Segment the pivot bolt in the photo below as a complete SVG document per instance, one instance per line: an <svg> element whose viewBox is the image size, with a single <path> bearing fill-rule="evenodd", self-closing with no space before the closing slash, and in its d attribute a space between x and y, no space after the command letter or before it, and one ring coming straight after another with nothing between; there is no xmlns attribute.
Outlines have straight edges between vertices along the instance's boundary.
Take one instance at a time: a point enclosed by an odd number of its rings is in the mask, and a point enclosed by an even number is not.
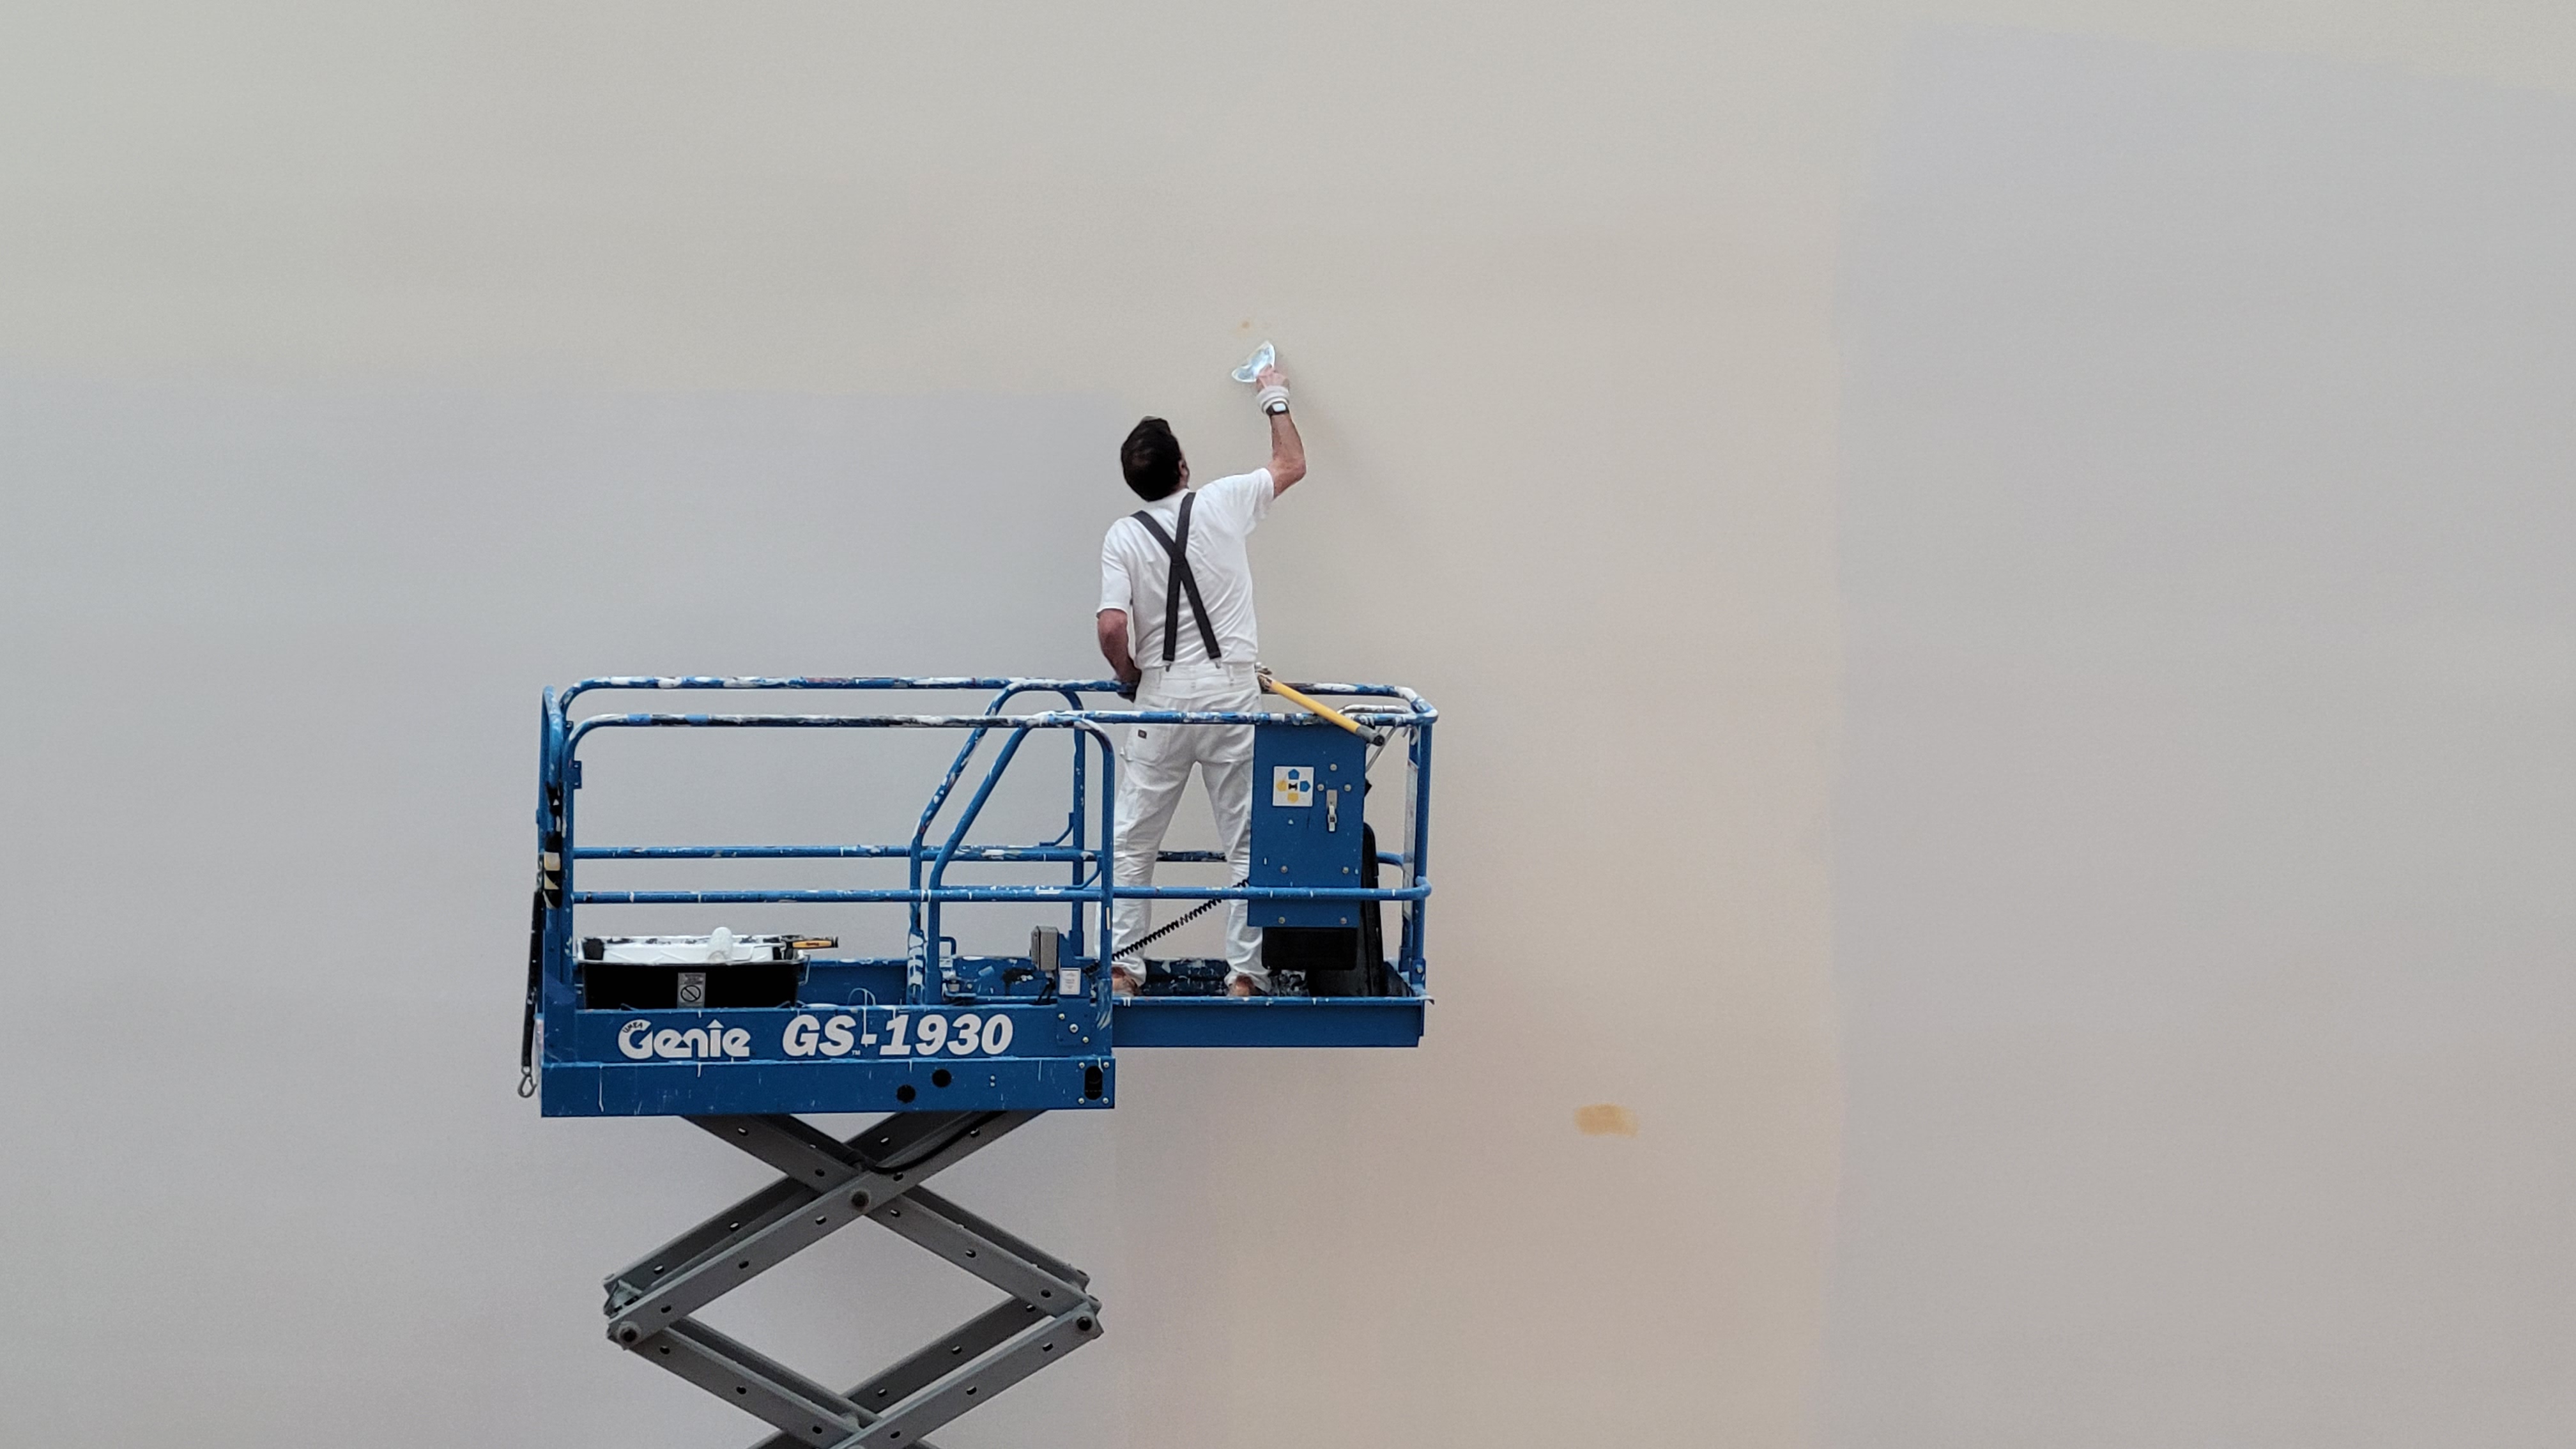
<svg viewBox="0 0 2576 1449"><path fill-rule="evenodd" d="M632 1345L638 1342L642 1336L640 1328L631 1321L617 1326L616 1335L619 1342L628 1345Z"/></svg>
<svg viewBox="0 0 2576 1449"><path fill-rule="evenodd" d="M872 1203L872 1198L869 1192L862 1190L853 1193L850 1202L853 1211L864 1214L868 1211Z"/></svg>

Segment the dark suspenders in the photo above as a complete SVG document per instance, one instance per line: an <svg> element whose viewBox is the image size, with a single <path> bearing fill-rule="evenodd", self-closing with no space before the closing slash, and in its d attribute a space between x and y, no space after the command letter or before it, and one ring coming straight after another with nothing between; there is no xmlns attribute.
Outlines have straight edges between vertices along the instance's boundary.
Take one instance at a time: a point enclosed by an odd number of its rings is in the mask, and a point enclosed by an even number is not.
<svg viewBox="0 0 2576 1449"><path fill-rule="evenodd" d="M1166 617L1161 660L1167 667L1175 661L1180 600L1185 593L1208 659L1215 662L1223 658L1185 552L1196 493L1184 493L1177 516L1177 537L1167 532L1145 509L1132 515L1166 550L1170 561L1166 592Z"/></svg>

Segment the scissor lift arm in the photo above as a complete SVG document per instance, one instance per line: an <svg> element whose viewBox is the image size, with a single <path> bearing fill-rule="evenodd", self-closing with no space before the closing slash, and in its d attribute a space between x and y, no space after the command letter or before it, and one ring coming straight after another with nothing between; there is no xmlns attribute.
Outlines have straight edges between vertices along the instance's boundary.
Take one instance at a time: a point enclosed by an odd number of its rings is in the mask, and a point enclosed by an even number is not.
<svg viewBox="0 0 2576 1449"><path fill-rule="evenodd" d="M926 1112L891 1116L843 1142L791 1116L705 1117L694 1124L776 1169L781 1177L613 1275L606 1281L608 1336L626 1349L769 1423L775 1431L763 1448L918 1449L932 1431L1100 1335L1099 1303L1087 1293L1088 1275L927 1189L927 1180L1039 1115L1033 1112ZM842 1228L863 1220L875 1222L1004 1292L1005 1300L846 1392L835 1391L697 1320L696 1311Z"/></svg>

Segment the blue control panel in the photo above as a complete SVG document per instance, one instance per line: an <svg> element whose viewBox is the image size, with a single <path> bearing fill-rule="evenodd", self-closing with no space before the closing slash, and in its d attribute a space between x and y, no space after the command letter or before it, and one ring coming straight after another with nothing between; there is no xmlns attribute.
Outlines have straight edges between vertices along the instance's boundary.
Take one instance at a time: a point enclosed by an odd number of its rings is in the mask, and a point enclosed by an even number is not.
<svg viewBox="0 0 2576 1449"><path fill-rule="evenodd" d="M1350 732L1302 716L1255 727L1250 885L1272 887L1352 888L1367 885L1363 848L1366 743ZM1263 927L1348 927L1357 924L1362 903L1346 899L1305 901L1271 899L1253 902L1250 923Z"/></svg>

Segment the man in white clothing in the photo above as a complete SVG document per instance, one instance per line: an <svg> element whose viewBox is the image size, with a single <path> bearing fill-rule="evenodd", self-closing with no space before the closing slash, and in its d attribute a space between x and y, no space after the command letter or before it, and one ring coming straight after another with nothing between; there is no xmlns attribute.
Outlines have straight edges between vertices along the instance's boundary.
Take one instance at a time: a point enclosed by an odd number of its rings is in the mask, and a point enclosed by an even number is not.
<svg viewBox="0 0 2576 1449"><path fill-rule="evenodd" d="M1256 667L1257 633L1246 541L1276 497L1297 483L1307 470L1284 379L1274 365L1259 373L1257 400L1269 419L1270 466L1190 489L1188 462L1165 420L1145 417L1121 445L1124 478L1147 506L1110 526L1102 550L1102 594L1096 620L1100 649L1141 710L1249 713L1261 709ZM1159 849L1194 764L1201 771L1233 883L1248 874L1253 731L1250 725L1132 725L1121 742L1113 880L1118 885L1150 885ZM1268 975L1245 901L1228 902L1228 994L1266 995ZM1123 950L1147 931L1153 902L1121 900L1116 907L1110 937ZM1113 962L1113 991L1130 994L1143 982L1144 962L1135 958Z"/></svg>

